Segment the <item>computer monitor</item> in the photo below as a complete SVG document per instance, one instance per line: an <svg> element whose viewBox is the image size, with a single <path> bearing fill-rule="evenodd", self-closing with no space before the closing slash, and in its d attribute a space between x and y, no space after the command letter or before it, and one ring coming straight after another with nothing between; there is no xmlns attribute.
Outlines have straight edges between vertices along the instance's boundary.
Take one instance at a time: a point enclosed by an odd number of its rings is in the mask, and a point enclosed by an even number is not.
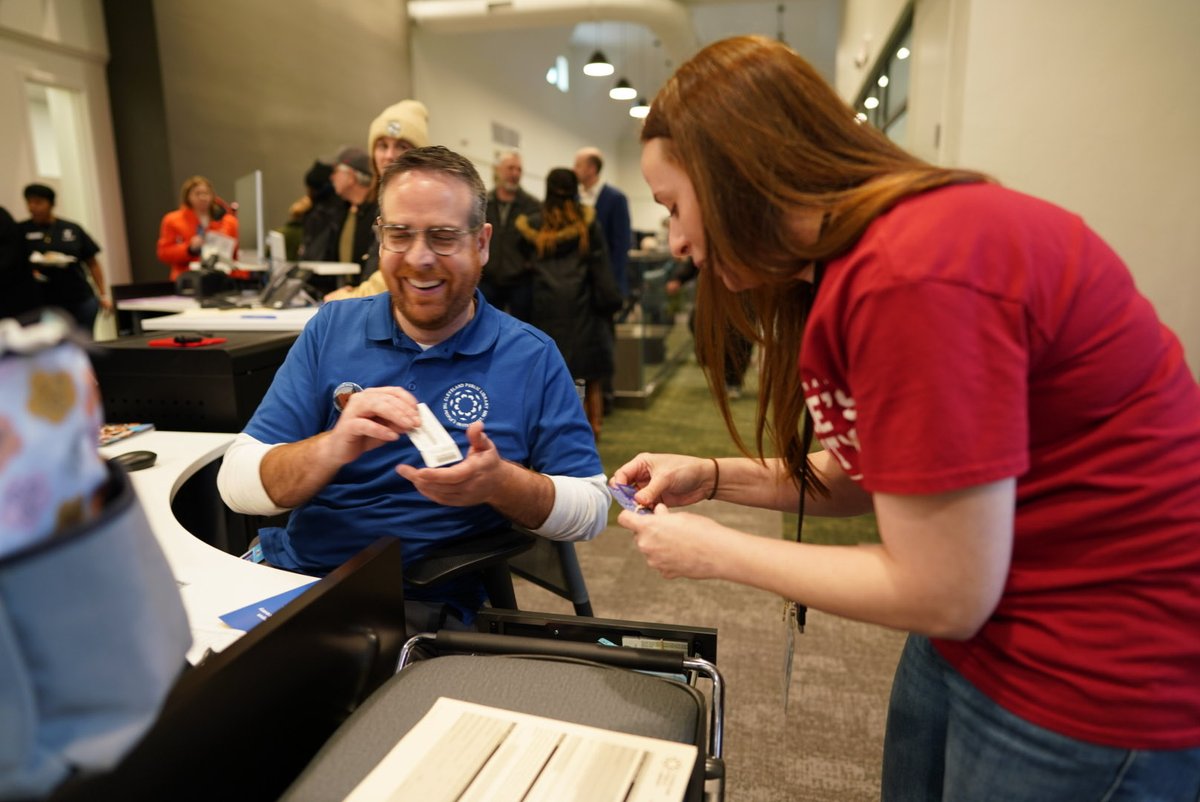
<svg viewBox="0 0 1200 802"><path fill-rule="evenodd" d="M265 260L265 235L263 223L263 204L262 171L256 170L237 179L234 185L234 198L238 208L239 248L238 262L260 264Z"/></svg>
<svg viewBox="0 0 1200 802"><path fill-rule="evenodd" d="M282 231L272 230L266 234L266 242L269 259L269 272L271 277L288 270L288 261L286 253L286 239Z"/></svg>

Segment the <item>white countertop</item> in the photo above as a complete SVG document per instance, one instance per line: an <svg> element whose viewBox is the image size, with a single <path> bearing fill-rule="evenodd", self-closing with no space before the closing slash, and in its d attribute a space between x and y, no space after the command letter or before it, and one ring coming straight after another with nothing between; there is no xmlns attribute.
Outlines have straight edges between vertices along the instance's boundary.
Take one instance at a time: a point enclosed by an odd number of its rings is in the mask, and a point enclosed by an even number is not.
<svg viewBox="0 0 1200 802"><path fill-rule="evenodd" d="M245 633L227 626L219 617L242 607L311 582L314 578L245 561L201 541L181 525L172 512L172 500L184 482L206 465L220 457L234 438L234 434L216 433L151 431L132 436L99 450L105 458L132 451L147 450L158 454L154 466L129 473L135 491L144 509L152 529L178 582L194 640L187 659L195 663L208 648L219 651Z"/></svg>
<svg viewBox="0 0 1200 802"><path fill-rule="evenodd" d="M169 315L147 319L140 324L145 331L174 331L189 330L212 331L290 331L299 332L317 312L319 307L308 307L281 309L257 308L196 308Z"/></svg>

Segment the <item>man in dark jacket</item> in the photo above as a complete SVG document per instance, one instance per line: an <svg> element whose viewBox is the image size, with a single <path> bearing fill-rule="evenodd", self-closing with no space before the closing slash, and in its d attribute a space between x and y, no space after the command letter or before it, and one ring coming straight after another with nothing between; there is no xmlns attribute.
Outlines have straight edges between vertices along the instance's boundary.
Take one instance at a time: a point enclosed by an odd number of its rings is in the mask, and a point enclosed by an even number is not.
<svg viewBox="0 0 1200 802"><path fill-rule="evenodd" d="M26 257L46 279L43 300L68 312L89 337L92 332L99 309L111 310L112 306L102 268L97 257L101 249L79 224L59 218L53 212L57 193L45 184L30 184L24 188L24 195L31 218L17 224Z"/></svg>
<svg viewBox="0 0 1200 802"><path fill-rule="evenodd" d="M14 219L6 209L0 206L0 318L16 317L41 305L42 301L41 288L34 278L33 272L25 254L20 233Z"/></svg>
<svg viewBox="0 0 1200 802"><path fill-rule="evenodd" d="M520 237L514 226L518 217L531 214L540 208L540 202L520 187L523 168L520 154L513 150L501 155L495 165L495 187L487 196L486 221L492 225L491 255L485 267L479 286L489 303L526 322L531 322L532 276L526 258L518 248Z"/></svg>

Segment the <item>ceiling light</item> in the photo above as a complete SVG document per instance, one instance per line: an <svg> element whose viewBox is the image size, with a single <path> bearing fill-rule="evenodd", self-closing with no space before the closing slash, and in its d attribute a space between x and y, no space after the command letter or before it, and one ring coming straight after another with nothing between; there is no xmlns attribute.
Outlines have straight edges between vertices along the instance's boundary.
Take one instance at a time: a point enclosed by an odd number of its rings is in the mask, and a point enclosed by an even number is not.
<svg viewBox="0 0 1200 802"><path fill-rule="evenodd" d="M621 78L609 92L610 99L619 100L634 100L637 96L637 91L625 78Z"/></svg>
<svg viewBox="0 0 1200 802"><path fill-rule="evenodd" d="M889 77L886 75L880 75L877 82L878 86L883 87L887 87L889 83Z"/></svg>
<svg viewBox="0 0 1200 802"><path fill-rule="evenodd" d="M873 96L871 96L866 98L863 102L864 107L868 109L874 109L878 107L880 102L878 98Z"/></svg>
<svg viewBox="0 0 1200 802"><path fill-rule="evenodd" d="M646 98L643 97L638 99L635 105L630 108L629 112L630 116L639 119L647 117L650 110L650 106Z"/></svg>
<svg viewBox="0 0 1200 802"><path fill-rule="evenodd" d="M615 69L600 50L596 50L583 68L583 72L587 75L595 77L601 77L608 76L614 73Z"/></svg>
<svg viewBox="0 0 1200 802"><path fill-rule="evenodd" d="M898 50L895 57L899 60L905 60L910 56L911 52L909 48L901 46Z"/></svg>

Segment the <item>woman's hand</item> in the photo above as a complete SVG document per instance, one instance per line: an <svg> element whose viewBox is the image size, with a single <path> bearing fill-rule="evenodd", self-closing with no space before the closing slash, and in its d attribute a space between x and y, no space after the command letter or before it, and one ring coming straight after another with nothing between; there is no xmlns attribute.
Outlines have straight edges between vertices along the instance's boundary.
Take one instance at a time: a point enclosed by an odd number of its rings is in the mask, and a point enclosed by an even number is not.
<svg viewBox="0 0 1200 802"><path fill-rule="evenodd" d="M629 484L639 488L633 497L641 506L650 507L660 503L673 507L685 506L709 498L716 480L715 467L711 459L672 454L659 454L641 453L617 470L610 479L610 484Z"/></svg>
<svg viewBox="0 0 1200 802"><path fill-rule="evenodd" d="M640 514L625 510L617 519L618 524L632 531L635 544L645 557L648 565L667 579L679 578L704 579L721 578L722 568L728 564L728 555L740 534L706 517L688 512L671 512L665 505L659 504L652 514Z"/></svg>

